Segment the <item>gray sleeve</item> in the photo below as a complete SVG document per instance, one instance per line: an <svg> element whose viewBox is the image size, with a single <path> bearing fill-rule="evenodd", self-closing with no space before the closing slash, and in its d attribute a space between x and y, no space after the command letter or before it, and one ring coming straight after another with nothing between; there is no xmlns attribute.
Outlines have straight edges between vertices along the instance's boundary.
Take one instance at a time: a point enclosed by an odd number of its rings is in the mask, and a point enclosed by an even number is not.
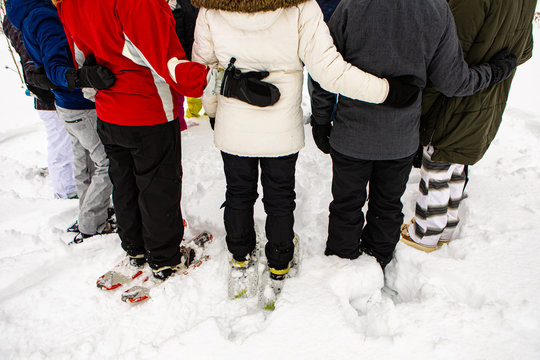
<svg viewBox="0 0 540 360"><path fill-rule="evenodd" d="M308 79L308 89L310 90L312 114L314 121L318 124L322 125L327 124L331 122L332 115L337 99L337 94L331 93L325 90L315 81L310 77Z"/></svg>
<svg viewBox="0 0 540 360"><path fill-rule="evenodd" d="M454 19L449 8L447 6L446 15L446 27L443 32L442 37L433 57L428 67L428 77L434 87L444 95L448 97L463 96L468 96L488 87L490 83L492 74L490 66L485 63L477 66L471 67L465 62L462 49L458 37Z"/></svg>
<svg viewBox="0 0 540 360"><path fill-rule="evenodd" d="M308 79L308 88L310 93L311 99L312 114L315 122L322 125L325 124L330 123L337 99L337 94L332 93L325 90L315 81L310 76ZM331 34L334 41L334 44L339 52L343 52L341 51L343 44L343 33L338 30L342 27L339 23L342 18L342 14L339 14L340 11L338 7L335 12L335 16L332 16L328 25Z"/></svg>

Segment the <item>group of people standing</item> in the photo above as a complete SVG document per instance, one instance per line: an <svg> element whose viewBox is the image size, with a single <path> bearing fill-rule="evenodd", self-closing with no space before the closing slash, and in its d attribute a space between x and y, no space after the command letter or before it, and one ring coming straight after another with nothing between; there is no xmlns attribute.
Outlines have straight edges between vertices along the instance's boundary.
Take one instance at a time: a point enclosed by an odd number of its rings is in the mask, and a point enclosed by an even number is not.
<svg viewBox="0 0 540 360"><path fill-rule="evenodd" d="M394 109L358 102L339 95L336 108L336 95L316 87L312 95L313 129L317 145L332 156L333 165L332 202L330 206L329 230L326 253L348 258L358 257L362 251L374 256L383 267L391 261L393 252L400 236L405 243L425 251L431 251L450 239L458 222L457 211L462 198L466 176L463 168L480 160L498 130L508 95L516 61L521 64L530 58L532 53L532 20L536 4L535 0L511 2L463 0L437 1L384 1L380 2L343 0L332 15L329 25L335 44L346 60L374 74L412 74L418 81L423 93L412 106L402 109ZM420 140L421 146L421 179L414 220L400 229L403 222L401 197L404 192ZM362 208L368 196L369 183L369 202L365 222ZM509 60L508 53L514 54L518 59ZM504 71L493 63L504 63Z"/></svg>
<svg viewBox="0 0 540 360"><path fill-rule="evenodd" d="M111 230L106 212L111 190L121 244L133 267L148 264L157 279L168 279L183 261L179 246L184 233L180 204L182 180L179 95L201 99L214 129L214 143L221 152L227 186L224 207L225 240L232 257L232 266L241 269L251 267L257 239L253 217L260 168L265 213L266 256L272 280L286 279L294 255L295 166L305 138L301 105L304 65L309 73L312 102L312 132L318 148L332 156L333 180L326 254L354 260L363 252L375 257L383 268L389 263L399 238L428 252L442 241L449 241L457 222L457 207L463 195L465 165L472 165L482 157L499 126L515 67L531 57L535 0L383 0L344 0L340 1L282 0L176 0L173 5L162 0L54 0L6 0L7 16L21 32L26 50L36 66L43 69L37 78L54 92L57 112L73 139L78 174L92 174L77 183L79 200L94 205L91 225L85 224L82 207L79 217L79 231L90 236ZM413 225L404 226L401 199L420 143L424 147L419 198ZM173 12L197 16L193 36L188 36L190 26ZM92 88L95 103L85 99L81 90L88 96ZM369 205L365 220L362 209L369 195Z"/></svg>

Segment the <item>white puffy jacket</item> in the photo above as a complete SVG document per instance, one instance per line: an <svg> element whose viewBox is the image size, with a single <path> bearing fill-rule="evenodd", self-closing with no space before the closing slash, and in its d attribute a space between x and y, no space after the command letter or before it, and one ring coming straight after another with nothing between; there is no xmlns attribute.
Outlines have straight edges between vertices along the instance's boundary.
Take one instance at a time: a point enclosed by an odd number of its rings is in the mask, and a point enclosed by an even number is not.
<svg viewBox="0 0 540 360"><path fill-rule="evenodd" d="M238 11L226 11L232 4L227 0L195 0L193 4L201 6L197 20L192 60L211 66L226 68L232 56L236 58L236 67L242 71L267 71L271 74L263 80L278 86L281 96L277 104L262 108L247 104L236 99L220 96L203 97L203 104L208 115L216 118L214 140L217 149L234 155L256 157L278 157L298 152L304 145L303 113L301 108L304 64L312 77L325 89L348 97L373 103L382 103L389 92L388 82L364 72L345 62L336 49L319 7L315 0L304 1L284 0L280 7L269 11L254 11L253 7L268 10L268 4L275 6L280 0L236 1L234 5L242 7L245 2L247 7Z"/></svg>

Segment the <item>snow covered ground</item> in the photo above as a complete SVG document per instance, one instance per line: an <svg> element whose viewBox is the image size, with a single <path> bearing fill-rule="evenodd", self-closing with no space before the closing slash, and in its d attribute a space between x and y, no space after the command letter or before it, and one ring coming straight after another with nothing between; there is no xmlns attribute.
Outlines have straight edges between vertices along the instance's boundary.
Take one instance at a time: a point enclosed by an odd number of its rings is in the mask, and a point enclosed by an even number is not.
<svg viewBox="0 0 540 360"><path fill-rule="evenodd" d="M226 283L229 259L225 248L221 209L225 184L219 152L212 146L212 133L206 120L183 133L183 210L193 232L207 228L216 236L210 247L211 260L188 276L177 276L152 292L152 300L136 306L121 303L119 293L104 293L95 287L96 279L123 257L116 234L96 237L78 245L66 246L60 239L77 214L77 201L53 199L53 190L40 168L46 167L46 144L44 128L21 87L3 39L0 46L0 359L153 359L157 358L204 359L491 359L540 359L540 119L539 100L540 59L538 55L518 70L500 132L484 159L472 168L467 200L463 203L457 239L434 253L425 254L399 243L393 261L387 268L385 280L375 260L365 255L353 262L323 256L330 196L331 160L316 149L306 126L306 148L300 152L297 174L297 204L295 230L301 237L303 262L298 277L289 280L273 312L258 309L256 299L228 300ZM419 176L414 169L403 199L406 219L412 217ZM263 230L264 214L259 200L256 210L256 224Z"/></svg>

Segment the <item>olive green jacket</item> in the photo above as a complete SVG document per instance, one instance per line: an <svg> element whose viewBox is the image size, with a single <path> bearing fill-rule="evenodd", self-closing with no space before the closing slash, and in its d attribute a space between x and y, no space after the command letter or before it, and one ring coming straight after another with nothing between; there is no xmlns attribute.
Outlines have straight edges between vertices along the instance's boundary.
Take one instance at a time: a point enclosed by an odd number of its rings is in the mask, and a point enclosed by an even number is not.
<svg viewBox="0 0 540 360"><path fill-rule="evenodd" d="M469 97L448 98L432 89L426 89L423 98L420 137L421 144L434 146L435 151L431 158L435 161L471 165L481 159L497 133L506 104L513 77L513 73L507 80ZM532 56L533 39L532 34L532 23L537 0L450 0L449 4L454 16L465 59L469 65L473 66L487 61L496 53L506 47L518 57L518 64L522 64Z"/></svg>

